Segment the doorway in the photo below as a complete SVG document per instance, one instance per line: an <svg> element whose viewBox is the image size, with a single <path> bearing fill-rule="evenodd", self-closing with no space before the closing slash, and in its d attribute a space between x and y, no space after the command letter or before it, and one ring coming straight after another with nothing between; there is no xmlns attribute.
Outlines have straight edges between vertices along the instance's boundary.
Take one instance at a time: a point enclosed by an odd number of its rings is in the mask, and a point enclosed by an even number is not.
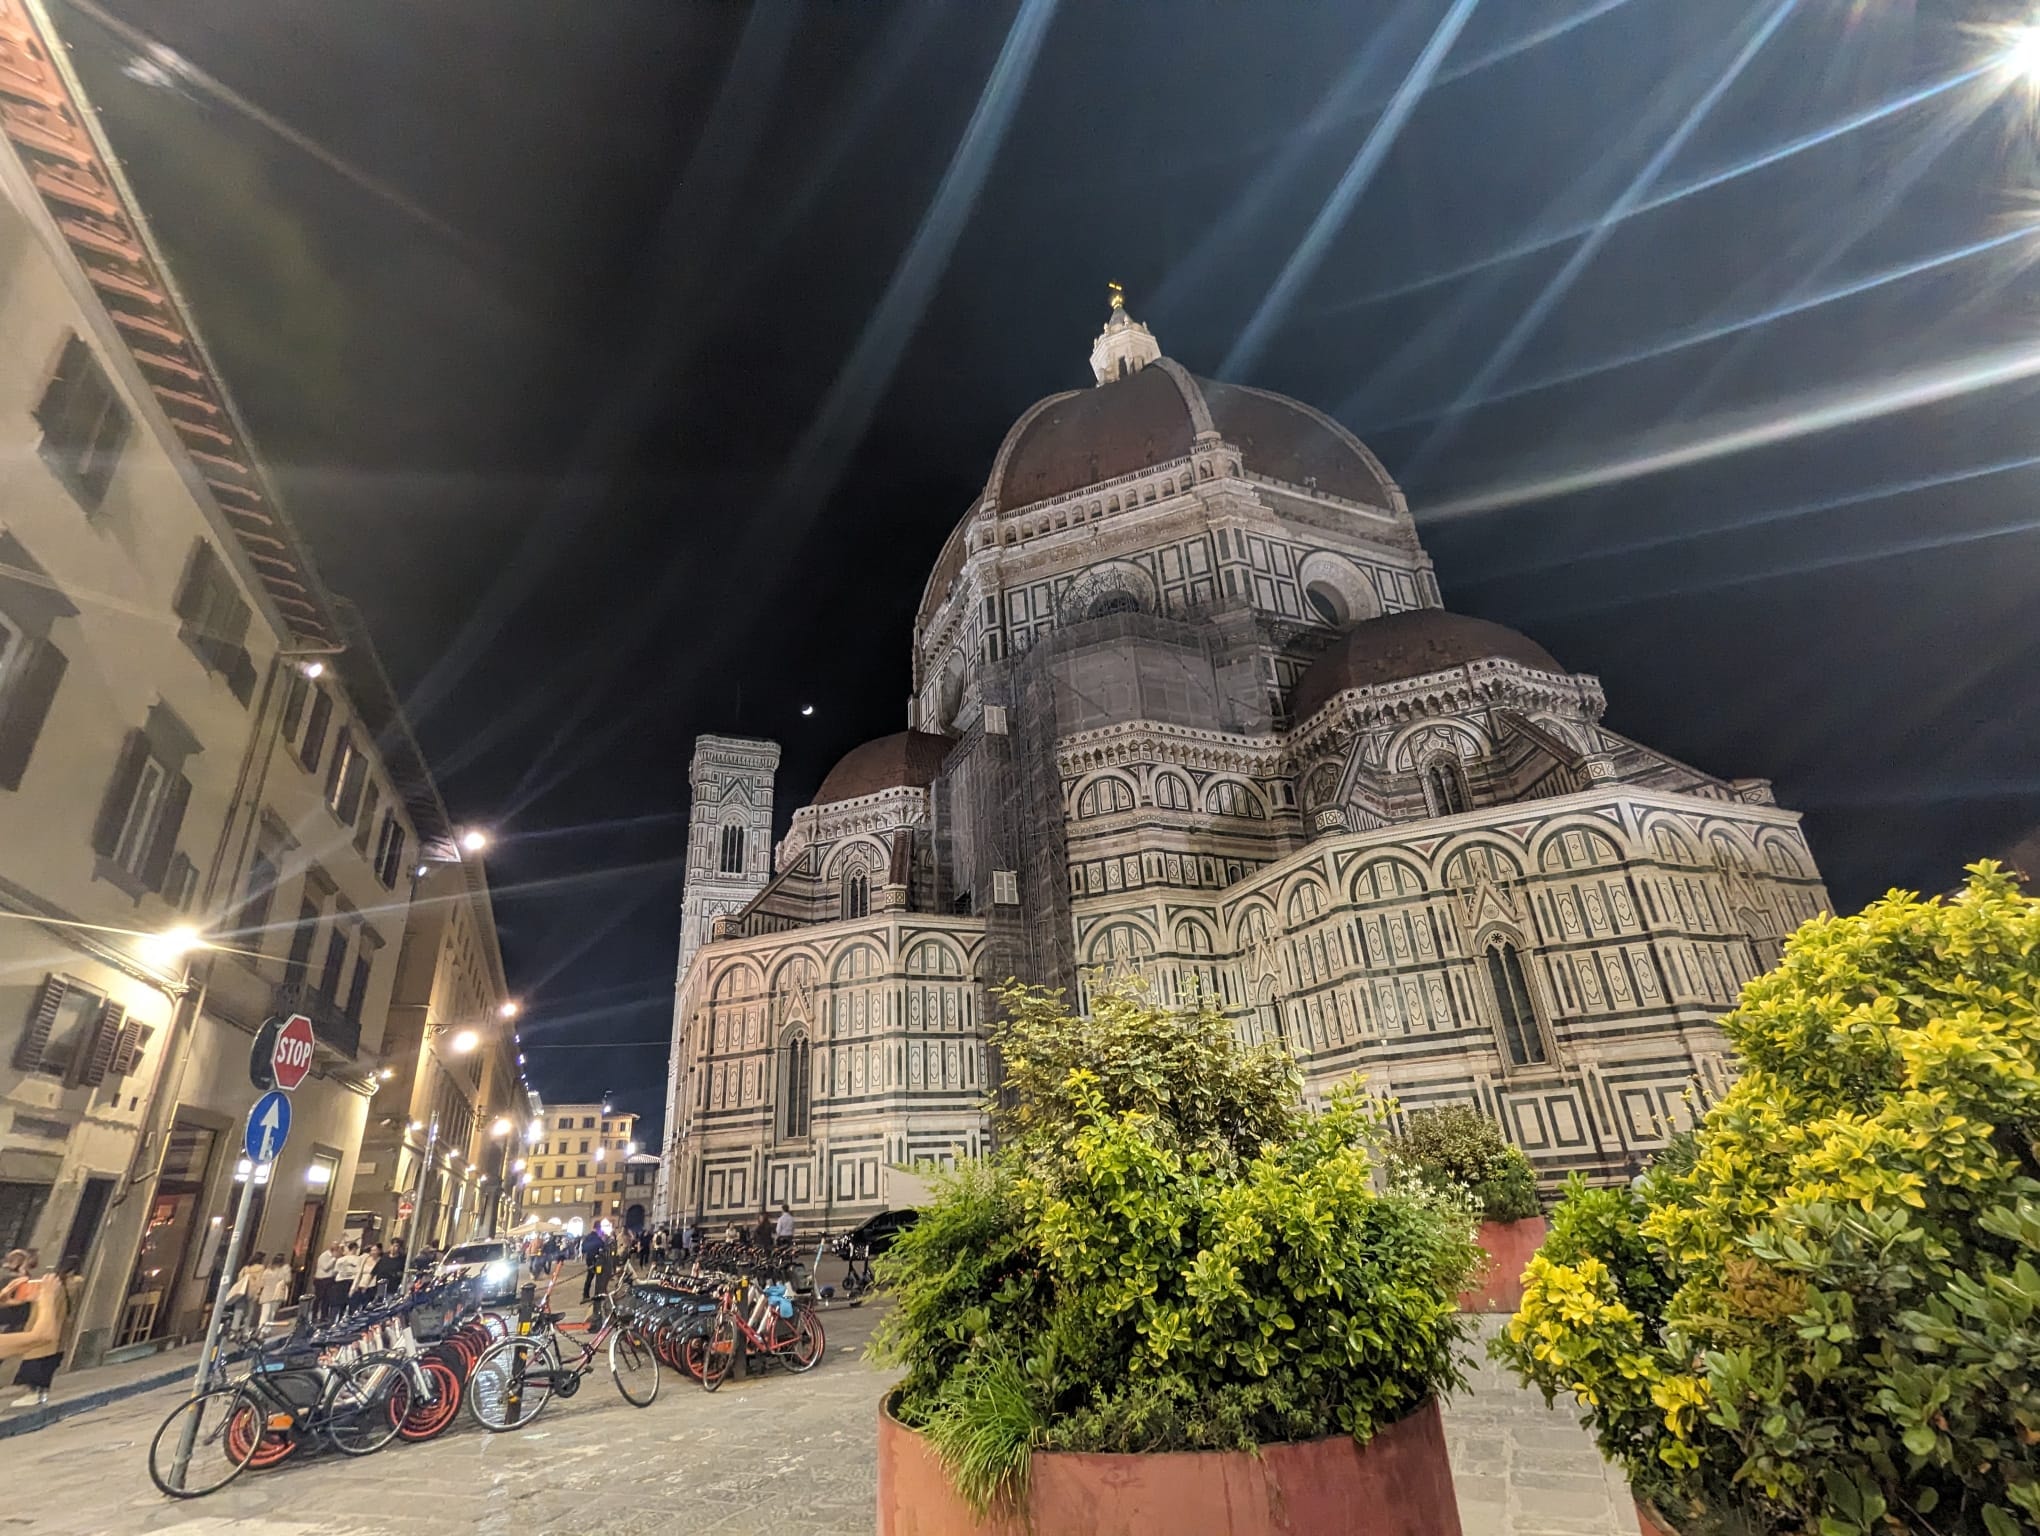
<svg viewBox="0 0 2040 1536"><path fill-rule="evenodd" d="M113 1177L94 1176L88 1178L76 1209L59 1261L59 1269L68 1268L73 1272L81 1272L98 1231L116 1181Z"/></svg>
<svg viewBox="0 0 2040 1536"><path fill-rule="evenodd" d="M121 1346L159 1337L167 1331L174 1309L173 1298L189 1256L217 1136L215 1130L181 1121L173 1123L126 1296L115 1344Z"/></svg>

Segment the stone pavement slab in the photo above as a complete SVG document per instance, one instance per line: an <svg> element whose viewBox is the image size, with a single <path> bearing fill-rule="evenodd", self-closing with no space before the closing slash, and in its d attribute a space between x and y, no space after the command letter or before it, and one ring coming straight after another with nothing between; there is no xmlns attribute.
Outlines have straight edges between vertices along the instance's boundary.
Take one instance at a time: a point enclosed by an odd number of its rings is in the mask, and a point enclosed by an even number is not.
<svg viewBox="0 0 2040 1536"><path fill-rule="evenodd" d="M464 1415L449 1433L429 1445L398 1445L359 1461L328 1453L266 1472L249 1471L220 1493L195 1501L167 1501L149 1483L145 1462L150 1437L183 1393L181 1386L150 1393L0 1444L0 1536L14 1528L40 1536L434 1536L454 1532L515 1536L869 1536L875 1524L875 1411L888 1377L860 1359L880 1307L827 1311L828 1360L805 1377L774 1372L709 1393L671 1374L651 1408L630 1408L600 1371L570 1400L554 1402L530 1430L490 1436ZM1626 1487L1565 1410L1552 1411L1480 1356L1473 1363L1474 1392L1447 1406L1445 1418L1465 1536L1638 1536Z"/></svg>

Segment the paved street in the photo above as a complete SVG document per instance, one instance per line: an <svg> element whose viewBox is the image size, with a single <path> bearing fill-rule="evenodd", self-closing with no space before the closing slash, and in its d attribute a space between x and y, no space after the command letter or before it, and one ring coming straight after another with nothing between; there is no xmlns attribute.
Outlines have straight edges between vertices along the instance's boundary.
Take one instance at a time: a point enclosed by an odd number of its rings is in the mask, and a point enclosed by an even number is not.
<svg viewBox="0 0 2040 1536"><path fill-rule="evenodd" d="M325 1456L265 1473L250 1472L208 1499L178 1502L160 1498L146 1477L149 1437L181 1393L169 1388L0 1444L6 1496L0 1503L0 1526L49 1536L142 1532L197 1536L417 1536L474 1531L499 1536L635 1536L639 1533L726 1533L730 1536L869 1536L875 1507L874 1414L886 1377L860 1360L877 1308L826 1313L831 1358L804 1378L775 1373L710 1394L671 1375L650 1409L632 1409L598 1373L572 1401L554 1403L531 1431L484 1434L465 1417L441 1440L422 1446L395 1445L368 1461ZM1619 1475L1606 1471L1581 1430L1483 1364L1474 1394L1449 1408L1446 1416L1466 1536L1636 1536L1635 1520Z"/></svg>

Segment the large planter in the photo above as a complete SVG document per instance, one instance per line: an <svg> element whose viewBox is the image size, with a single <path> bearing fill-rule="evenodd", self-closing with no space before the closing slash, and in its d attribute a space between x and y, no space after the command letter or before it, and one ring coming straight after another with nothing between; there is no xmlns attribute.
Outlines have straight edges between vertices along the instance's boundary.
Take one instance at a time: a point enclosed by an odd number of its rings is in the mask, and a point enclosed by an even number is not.
<svg viewBox="0 0 2040 1536"><path fill-rule="evenodd" d="M1461 1529L1439 1411L1434 1400L1358 1447L1349 1436L1263 1447L1257 1452L1187 1452L1144 1454L1035 1453L1019 1508L980 1519L954 1490L941 1463L922 1436L893 1417L890 1392L878 1405L878 1536L1259 1536L1460 1536Z"/></svg>
<svg viewBox="0 0 2040 1536"><path fill-rule="evenodd" d="M1523 1299L1522 1274L1534 1252L1541 1246L1547 1232L1547 1220L1541 1215L1508 1222L1482 1222L1476 1240L1490 1258L1483 1281L1458 1296L1460 1310L1467 1312L1512 1314L1520 1308Z"/></svg>

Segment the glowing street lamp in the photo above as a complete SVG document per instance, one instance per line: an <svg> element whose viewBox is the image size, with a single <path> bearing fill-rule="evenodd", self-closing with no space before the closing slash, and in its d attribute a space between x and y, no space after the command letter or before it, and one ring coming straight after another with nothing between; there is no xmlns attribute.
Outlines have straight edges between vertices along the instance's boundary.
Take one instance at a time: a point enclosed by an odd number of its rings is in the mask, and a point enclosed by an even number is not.
<svg viewBox="0 0 2040 1536"><path fill-rule="evenodd" d="M520 1004L514 1000L507 1000L499 1006L497 1011L499 1017L505 1020L517 1019L521 1011Z"/></svg>
<svg viewBox="0 0 2040 1536"><path fill-rule="evenodd" d="M470 1027L456 1032L451 1040L451 1049L457 1054L469 1054L480 1044L480 1034Z"/></svg>
<svg viewBox="0 0 2040 1536"><path fill-rule="evenodd" d="M469 853L478 853L487 849L490 843L489 834L478 828L470 828L460 838L460 847Z"/></svg>
<svg viewBox="0 0 2040 1536"><path fill-rule="evenodd" d="M500 1138L508 1135L513 1128L512 1123L507 1117L498 1117L491 1126L490 1133L492 1137Z"/></svg>

